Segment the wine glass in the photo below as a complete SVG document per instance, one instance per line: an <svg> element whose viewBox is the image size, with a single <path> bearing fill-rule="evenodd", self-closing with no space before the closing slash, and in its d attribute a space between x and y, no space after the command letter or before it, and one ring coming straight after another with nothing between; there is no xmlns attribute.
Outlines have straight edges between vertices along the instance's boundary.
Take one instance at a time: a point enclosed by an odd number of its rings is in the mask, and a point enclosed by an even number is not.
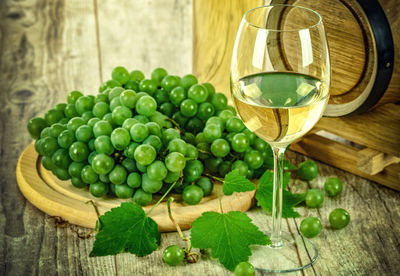
<svg viewBox="0 0 400 276"><path fill-rule="evenodd" d="M274 156L274 182L273 189L271 246L256 247L250 261L257 269L270 272L287 272L299 270L309 266L317 259L318 251L313 243L301 235L287 234L281 232L282 216L282 203L283 155L288 145L300 138L314 126L323 114L329 98L330 70L329 51L324 28L321 16L313 10L299 6L287 5L270 5L255 8L246 12L241 22L235 42L231 66L231 92L237 111L246 126L269 144L272 148ZM290 229L297 232L299 228L297 224Z"/></svg>

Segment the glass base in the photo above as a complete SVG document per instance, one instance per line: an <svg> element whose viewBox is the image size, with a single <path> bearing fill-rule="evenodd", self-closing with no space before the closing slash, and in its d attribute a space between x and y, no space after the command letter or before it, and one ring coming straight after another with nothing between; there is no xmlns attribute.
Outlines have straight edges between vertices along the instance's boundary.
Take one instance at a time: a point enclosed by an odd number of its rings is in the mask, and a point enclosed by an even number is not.
<svg viewBox="0 0 400 276"><path fill-rule="evenodd" d="M318 254L318 250L314 243L300 235L284 234L282 236L283 240L283 244L281 247L261 246L252 246L252 256L250 256L249 262L258 270L264 272L270 272L279 273L292 272L302 270L312 265L317 260Z"/></svg>

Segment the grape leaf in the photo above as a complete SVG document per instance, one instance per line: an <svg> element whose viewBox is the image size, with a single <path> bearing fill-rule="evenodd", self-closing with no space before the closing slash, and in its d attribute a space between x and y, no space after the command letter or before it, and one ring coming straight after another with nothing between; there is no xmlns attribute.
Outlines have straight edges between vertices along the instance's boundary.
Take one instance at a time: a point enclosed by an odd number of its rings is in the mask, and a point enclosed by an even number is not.
<svg viewBox="0 0 400 276"><path fill-rule="evenodd" d="M113 208L100 217L101 224L102 226L100 231L97 235L90 256L101 256L112 255L123 252L135 253L138 256L145 256L155 251L160 243L160 234L158 230L158 226L155 221L146 215L141 206L135 203L129 202L124 202L119 207Z"/></svg>
<svg viewBox="0 0 400 276"><path fill-rule="evenodd" d="M225 214L214 212L205 212L192 223L191 236L192 245L197 248L204 249L211 248L211 257L219 259L220 263L224 265L228 270L233 270L237 264L243 261L247 261L252 252L248 246L254 244L265 245L270 243L270 239L254 225L246 214L239 211L232 211Z"/></svg>
<svg viewBox="0 0 400 276"><path fill-rule="evenodd" d="M257 205L262 207L265 210L272 212L273 188L273 172L269 171L266 171L259 180L258 188L256 193ZM300 217L300 214L294 210L294 206L298 205L300 203L305 200L305 195L301 194L293 194L289 191L285 189L290 179L290 173L285 171L283 179L283 186L284 188L283 192L282 213L282 218L289 218Z"/></svg>
<svg viewBox="0 0 400 276"><path fill-rule="evenodd" d="M240 175L239 174L239 170L236 169L227 174L224 179L223 188L223 193L226 195L230 195L234 192L244 192L254 190L256 188L254 184L244 176Z"/></svg>

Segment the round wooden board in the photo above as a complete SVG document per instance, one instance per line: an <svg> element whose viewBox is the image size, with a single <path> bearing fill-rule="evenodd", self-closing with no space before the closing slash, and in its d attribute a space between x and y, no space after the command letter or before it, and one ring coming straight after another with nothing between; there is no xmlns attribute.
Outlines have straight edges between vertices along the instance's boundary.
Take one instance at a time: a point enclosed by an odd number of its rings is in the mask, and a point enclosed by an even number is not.
<svg viewBox="0 0 400 276"><path fill-rule="evenodd" d="M87 189L77 189L68 181L60 181L53 175L42 167L39 157L34 148L34 144L32 142L24 151L19 158L16 170L17 181L22 194L35 206L46 213L52 216L57 216L62 218L70 223L89 228L94 228L97 220L97 216L94 207L87 202L92 200L98 208L101 215L114 207L118 207L122 202L131 201L131 199L118 199L109 197L99 198L94 197L89 193ZM198 205L191 206L183 203L179 194L171 194L175 200L172 206L172 211L175 219L182 229L189 229L192 222L204 212L209 211L219 211L219 203L215 188L213 192L210 196L205 197ZM254 191L242 193L235 193L230 196L222 195L222 203L224 212L234 211L232 210L246 211L251 207ZM165 201L154 209L150 215L157 223L161 232L176 231L175 227L170 220L167 213L167 206ZM145 211L149 210L160 197L155 196L151 205L144 207ZM220 189L222 184L216 184L215 187Z"/></svg>

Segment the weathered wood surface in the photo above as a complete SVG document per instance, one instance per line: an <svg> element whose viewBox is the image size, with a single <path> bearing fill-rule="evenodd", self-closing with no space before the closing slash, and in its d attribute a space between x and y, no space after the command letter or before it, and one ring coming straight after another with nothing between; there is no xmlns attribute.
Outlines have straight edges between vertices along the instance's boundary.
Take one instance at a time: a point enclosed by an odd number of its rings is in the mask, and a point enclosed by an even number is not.
<svg viewBox="0 0 400 276"><path fill-rule="evenodd" d="M88 234L88 228L55 226L56 220L41 212L24 199L16 186L15 169L18 157L31 140L25 129L28 119L36 115L43 115L44 111L65 98L68 91L77 88L89 93L96 90L101 79L107 78L112 67L120 63L131 68L143 68L147 75L155 66L164 66L177 75L191 72L191 36L192 2L179 0L140 1L96 1L58 0L54 1L0 1L0 134L0 259L0 275L214 275L233 275L215 261L206 258L195 264L170 268L161 262L162 249L171 244L183 244L176 233L163 234L160 250L144 258L140 258L127 254L97 258L89 258L94 239L78 239L72 229ZM299 208L301 214L318 216L324 225L328 225L327 217L330 211L339 206L350 211L352 221L344 230L334 231L325 227L319 237L312 239L320 248L320 258L314 266L296 275L396 275L400 269L400 216L399 193L337 169L320 164L320 177L311 183L312 187L321 187L327 177L335 175L342 179L344 186L343 194L336 199L327 198L323 207L318 210ZM270 221L258 208L248 212L258 226L268 229ZM284 222L284 228L293 231L298 231L300 219ZM297 164L305 158L290 152L289 157Z"/></svg>

